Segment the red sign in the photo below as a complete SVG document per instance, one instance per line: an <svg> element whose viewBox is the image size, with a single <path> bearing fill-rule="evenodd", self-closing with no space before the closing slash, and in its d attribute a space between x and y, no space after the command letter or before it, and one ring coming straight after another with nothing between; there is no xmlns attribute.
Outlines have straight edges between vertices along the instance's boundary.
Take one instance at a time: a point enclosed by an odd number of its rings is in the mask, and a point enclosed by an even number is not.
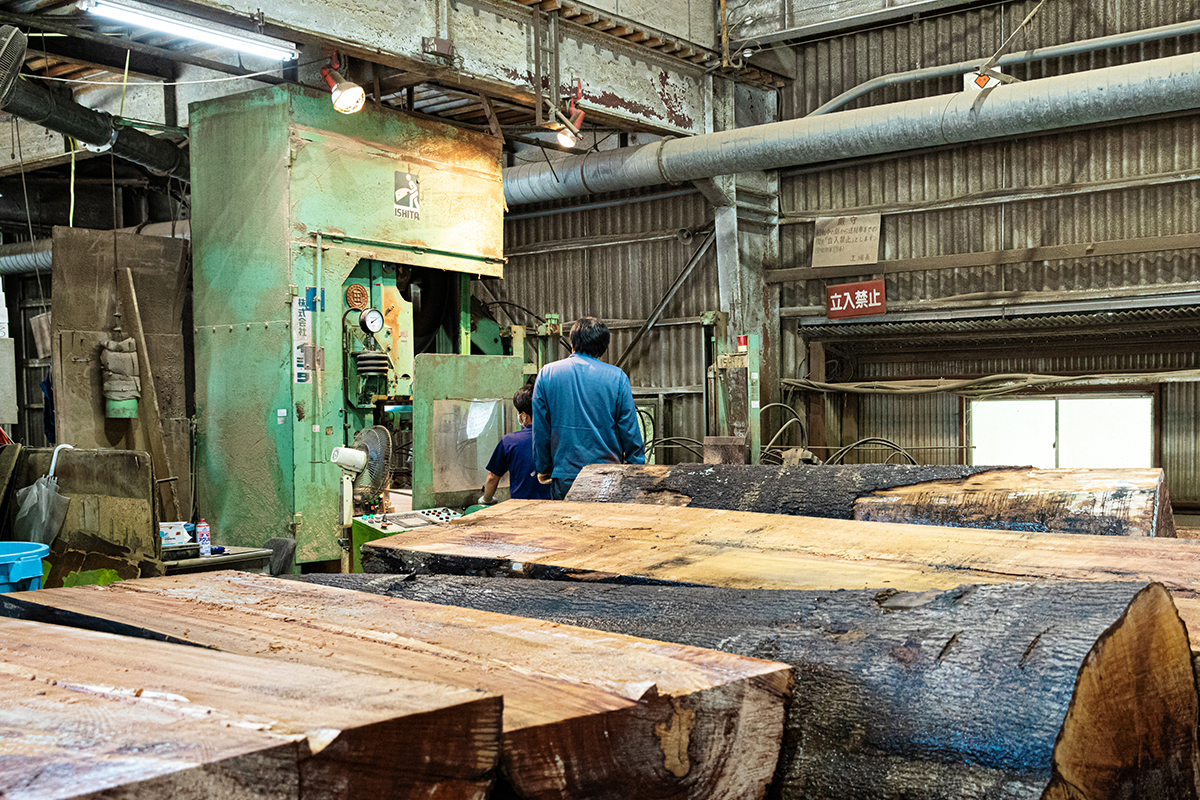
<svg viewBox="0 0 1200 800"><path fill-rule="evenodd" d="M886 314L885 288L883 280L870 281L826 286L826 314L828 319L835 319Z"/></svg>

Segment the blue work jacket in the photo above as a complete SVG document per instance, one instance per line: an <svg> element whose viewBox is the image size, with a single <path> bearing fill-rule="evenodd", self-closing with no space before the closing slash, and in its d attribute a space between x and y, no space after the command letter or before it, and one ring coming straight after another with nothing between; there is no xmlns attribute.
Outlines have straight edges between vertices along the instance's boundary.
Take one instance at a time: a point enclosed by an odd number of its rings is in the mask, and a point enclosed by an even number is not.
<svg viewBox="0 0 1200 800"><path fill-rule="evenodd" d="M628 377L622 370L590 356L575 353L567 358L547 365L541 370L535 384L533 399L534 461L537 472L563 480L574 480L584 466L597 463L645 463L644 446Z"/></svg>

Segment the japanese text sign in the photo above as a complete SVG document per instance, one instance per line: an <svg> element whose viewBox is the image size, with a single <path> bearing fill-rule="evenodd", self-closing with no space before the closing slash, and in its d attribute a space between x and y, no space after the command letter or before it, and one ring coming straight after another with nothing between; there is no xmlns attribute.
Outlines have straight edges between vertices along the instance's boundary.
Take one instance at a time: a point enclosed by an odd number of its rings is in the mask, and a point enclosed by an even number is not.
<svg viewBox="0 0 1200 800"><path fill-rule="evenodd" d="M871 281L826 286L826 318L833 319L877 315L886 313L884 280Z"/></svg>
<svg viewBox="0 0 1200 800"><path fill-rule="evenodd" d="M864 264L878 263L881 214L865 214L853 216L818 218L815 224L815 236L812 253L812 268Z"/></svg>

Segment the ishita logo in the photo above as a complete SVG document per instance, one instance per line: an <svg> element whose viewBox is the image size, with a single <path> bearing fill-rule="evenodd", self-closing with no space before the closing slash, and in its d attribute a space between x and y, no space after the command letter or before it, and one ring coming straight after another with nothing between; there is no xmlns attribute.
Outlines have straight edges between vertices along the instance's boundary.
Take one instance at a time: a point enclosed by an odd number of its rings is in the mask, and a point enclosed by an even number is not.
<svg viewBox="0 0 1200 800"><path fill-rule="evenodd" d="M420 191L418 174L395 172L395 195L394 204L396 216L407 219L420 220Z"/></svg>

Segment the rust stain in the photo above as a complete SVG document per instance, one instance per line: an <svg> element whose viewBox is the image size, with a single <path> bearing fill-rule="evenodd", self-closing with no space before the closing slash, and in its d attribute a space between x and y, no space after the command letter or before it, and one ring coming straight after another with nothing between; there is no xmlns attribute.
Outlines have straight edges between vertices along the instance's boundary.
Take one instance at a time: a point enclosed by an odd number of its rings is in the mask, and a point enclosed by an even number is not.
<svg viewBox="0 0 1200 800"><path fill-rule="evenodd" d="M667 111L667 117L675 126L691 130L695 120L684 112L685 105L680 87L672 86L669 81L669 75L665 72L659 72L658 77L658 93Z"/></svg>
<svg viewBox="0 0 1200 800"><path fill-rule="evenodd" d="M664 767L679 779L686 776L691 769L687 751L691 732L695 723L695 711L682 707L678 699L672 699L673 714L669 724L659 723L655 726L655 733L659 739L664 758Z"/></svg>
<svg viewBox="0 0 1200 800"><path fill-rule="evenodd" d="M306 411L304 401L300 401L295 403L295 413L297 421L302 421L305 419Z"/></svg>

